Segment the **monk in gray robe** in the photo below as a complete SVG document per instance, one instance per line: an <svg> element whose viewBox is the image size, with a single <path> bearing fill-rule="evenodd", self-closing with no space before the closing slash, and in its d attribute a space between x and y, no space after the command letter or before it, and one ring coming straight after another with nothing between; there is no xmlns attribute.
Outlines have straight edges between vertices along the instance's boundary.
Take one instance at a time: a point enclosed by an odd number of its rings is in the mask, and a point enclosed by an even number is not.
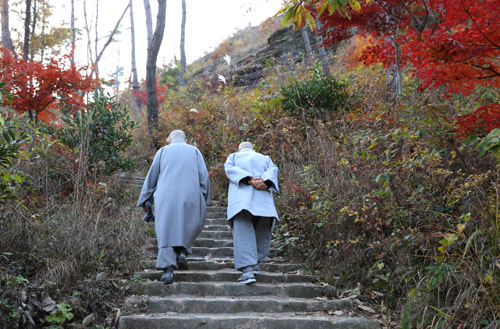
<svg viewBox="0 0 500 329"><path fill-rule="evenodd" d="M260 272L259 263L266 260L269 254L272 228L275 220L279 220L273 200L273 192L278 192L278 169L269 157L254 151L251 143L245 141L239 145L239 152L230 154L225 163L225 171L229 181L227 217L233 230L235 268L243 273L238 280L239 283L247 284L256 283L255 275Z"/></svg>
<svg viewBox="0 0 500 329"><path fill-rule="evenodd" d="M193 243L203 228L206 216L206 207L209 202L209 175L202 155L196 147L186 144L184 131L180 130L174 130L169 137L170 144L161 148L156 154L143 185L137 206L142 208L147 200L153 199L155 220L155 225L158 247L157 269L165 270L161 281L168 284L174 281L173 269L187 269L186 256L191 253Z"/></svg>

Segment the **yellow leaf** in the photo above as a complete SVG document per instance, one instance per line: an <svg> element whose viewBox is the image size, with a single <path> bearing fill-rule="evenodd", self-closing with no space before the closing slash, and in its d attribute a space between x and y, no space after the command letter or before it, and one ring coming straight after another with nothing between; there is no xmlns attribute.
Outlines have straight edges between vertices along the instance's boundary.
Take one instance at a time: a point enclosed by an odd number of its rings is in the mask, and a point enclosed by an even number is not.
<svg viewBox="0 0 500 329"><path fill-rule="evenodd" d="M462 234L463 230L465 229L465 225L463 224L457 224L457 229L459 234Z"/></svg>
<svg viewBox="0 0 500 329"><path fill-rule="evenodd" d="M361 10L361 6L359 2L360 1L354 0L349 0L349 3L352 9L356 11L360 11Z"/></svg>
<svg viewBox="0 0 500 329"><path fill-rule="evenodd" d="M443 245L439 247L438 250L443 253L445 252L446 248L447 247Z"/></svg>
<svg viewBox="0 0 500 329"><path fill-rule="evenodd" d="M288 9L291 5L290 3L286 5L277 12L274 16L276 16L282 13Z"/></svg>
<svg viewBox="0 0 500 329"><path fill-rule="evenodd" d="M371 149L377 145L377 142L374 142L369 146L368 147L366 150L370 150Z"/></svg>

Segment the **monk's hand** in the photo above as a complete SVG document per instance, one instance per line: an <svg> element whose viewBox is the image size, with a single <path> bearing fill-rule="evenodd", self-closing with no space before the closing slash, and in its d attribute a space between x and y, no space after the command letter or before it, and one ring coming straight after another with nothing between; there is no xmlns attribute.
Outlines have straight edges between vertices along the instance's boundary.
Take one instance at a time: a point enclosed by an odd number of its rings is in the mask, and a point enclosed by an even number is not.
<svg viewBox="0 0 500 329"><path fill-rule="evenodd" d="M251 185L256 189L261 190L265 190L267 189L267 185L264 182L262 178L252 178L250 181Z"/></svg>
<svg viewBox="0 0 500 329"><path fill-rule="evenodd" d="M145 214L147 211L146 206L143 205L142 208Z"/></svg>

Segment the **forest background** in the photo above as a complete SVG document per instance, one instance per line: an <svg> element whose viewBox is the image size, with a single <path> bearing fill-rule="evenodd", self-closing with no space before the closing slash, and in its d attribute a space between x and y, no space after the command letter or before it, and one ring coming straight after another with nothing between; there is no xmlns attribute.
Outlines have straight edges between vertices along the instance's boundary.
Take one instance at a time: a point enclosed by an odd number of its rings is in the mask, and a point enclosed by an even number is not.
<svg viewBox="0 0 500 329"><path fill-rule="evenodd" d="M259 151L270 155L280 169L281 193L275 199L282 219L273 243L283 254L305 264L344 294L357 294L377 320L393 328L497 328L500 324L500 226L498 173L500 154L500 33L500 10L494 0L419 0L397 1L316 0L284 2L280 16L268 19L257 27L237 32L208 55L189 65L181 58L170 66L156 67L156 60L163 36L164 1L158 0L158 16L148 49L146 82L142 85L132 77L128 89L108 88L114 82L99 76L98 48L89 67L82 67L72 62L73 29L63 26L49 38L37 28L36 12L51 5L34 8L35 1L26 0L24 39L13 41L5 27L7 0L2 0L2 56L0 60L1 102L0 179L0 321L5 328L57 326L80 321L90 313L97 314L96 327L114 327L121 297L128 293L128 278L140 262L140 247L151 233L134 206L136 195L120 177L145 173L154 153L173 128L184 128L191 143L201 150L209 167L213 189L212 199L225 203L227 184L222 163L242 140L251 140ZM262 55L268 41L283 32L281 23L294 25L286 31L300 37L300 52L291 46L274 57ZM244 84L241 77L256 72L258 78Z"/></svg>

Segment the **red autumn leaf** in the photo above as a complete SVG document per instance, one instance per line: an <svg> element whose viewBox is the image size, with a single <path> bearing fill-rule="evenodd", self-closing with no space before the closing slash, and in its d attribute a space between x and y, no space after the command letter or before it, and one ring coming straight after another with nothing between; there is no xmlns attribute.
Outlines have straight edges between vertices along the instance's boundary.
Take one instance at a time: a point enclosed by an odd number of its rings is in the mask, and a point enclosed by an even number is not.
<svg viewBox="0 0 500 329"><path fill-rule="evenodd" d="M76 68L74 64L71 64L69 56L51 59L49 63L45 64L33 61L26 61L21 58L14 57L10 51L4 48L0 48L2 55L0 59L0 82L6 83L4 87L14 96L12 100L12 108L20 114L28 112L33 119L47 121L56 117L50 110L58 110L62 105L75 111L83 108L85 104L80 94L94 89L97 82L84 74L85 68ZM8 100L4 100L3 105L7 105Z"/></svg>

